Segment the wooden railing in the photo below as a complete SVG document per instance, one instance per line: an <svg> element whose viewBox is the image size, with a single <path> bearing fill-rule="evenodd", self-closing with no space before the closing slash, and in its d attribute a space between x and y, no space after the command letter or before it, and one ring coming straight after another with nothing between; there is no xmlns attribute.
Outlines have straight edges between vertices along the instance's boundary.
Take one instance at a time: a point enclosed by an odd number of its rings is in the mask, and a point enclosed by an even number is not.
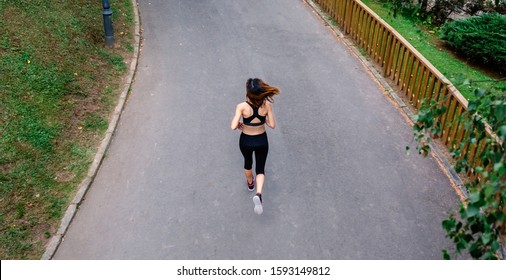
<svg viewBox="0 0 506 280"><path fill-rule="evenodd" d="M368 53L370 57L382 70L384 77L389 79L400 92L408 99L410 104L418 110L422 105L423 99L427 102L434 100L443 103L447 110L441 119L443 131L440 136L443 144L450 148L458 147L469 135L459 117L467 110L468 102L456 88L436 68L393 28L359 0L313 0L334 19L342 32ZM473 145L466 145L461 154L467 154L469 163L479 163L478 154L485 147L486 138Z"/></svg>

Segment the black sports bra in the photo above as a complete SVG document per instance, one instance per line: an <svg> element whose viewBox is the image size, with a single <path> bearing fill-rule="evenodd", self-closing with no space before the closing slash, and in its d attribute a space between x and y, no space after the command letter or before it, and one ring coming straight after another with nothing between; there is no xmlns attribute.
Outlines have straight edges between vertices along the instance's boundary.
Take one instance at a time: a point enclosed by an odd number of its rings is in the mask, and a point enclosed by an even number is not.
<svg viewBox="0 0 506 280"><path fill-rule="evenodd" d="M261 116L258 111L259 108L254 107L251 103L247 102L245 102L249 105L250 105L253 110L253 112L252 116L245 118L243 116L243 122L245 125L252 126L260 126L264 124L265 124L266 116ZM257 118L261 121L258 123L250 123L256 118Z"/></svg>

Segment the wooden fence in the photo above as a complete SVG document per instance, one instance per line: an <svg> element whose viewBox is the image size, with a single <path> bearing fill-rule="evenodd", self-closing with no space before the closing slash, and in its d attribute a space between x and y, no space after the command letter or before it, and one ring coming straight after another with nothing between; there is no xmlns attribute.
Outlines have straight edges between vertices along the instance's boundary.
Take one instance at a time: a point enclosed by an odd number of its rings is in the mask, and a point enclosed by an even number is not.
<svg viewBox="0 0 506 280"><path fill-rule="evenodd" d="M435 100L443 103L447 110L440 119L443 127L442 142L449 148L458 147L469 135L459 117L467 110L468 102L456 88L426 59L405 39L395 30L359 0L313 0L334 19L344 34L349 37L359 46L368 53L371 59L382 68L383 76L390 79L417 110L422 106L422 100ZM479 163L478 154L485 146L486 138L473 145L465 145L462 155L467 154L469 163Z"/></svg>

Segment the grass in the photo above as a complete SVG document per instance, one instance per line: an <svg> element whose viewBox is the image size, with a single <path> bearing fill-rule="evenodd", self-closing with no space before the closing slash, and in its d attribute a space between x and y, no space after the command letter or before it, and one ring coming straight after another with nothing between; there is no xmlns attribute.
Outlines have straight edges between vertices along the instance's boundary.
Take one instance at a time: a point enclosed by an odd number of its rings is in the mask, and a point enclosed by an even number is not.
<svg viewBox="0 0 506 280"><path fill-rule="evenodd" d="M126 72L125 61L131 58L133 50L133 13L130 0L120 0L112 2L116 47L110 48L103 46L102 14L100 2L84 0L69 1L55 0L22 0L18 1L0 0L0 259L36 259L40 258L49 239L56 231L62 216L74 195L77 186L84 177L93 158L96 148L108 126L108 120L119 94L120 80Z"/></svg>
<svg viewBox="0 0 506 280"><path fill-rule="evenodd" d="M400 14L394 17L388 5L372 0L363 0L361 1L373 10L396 30L406 39L445 76L452 81L459 91L468 99L474 99L474 88L479 87L495 91L502 92L506 90L506 82L493 82L503 77L486 69L471 65L460 59L449 49L447 49L442 41L438 39L438 29L429 30L419 23L411 19L404 17ZM471 83L464 83L465 79Z"/></svg>

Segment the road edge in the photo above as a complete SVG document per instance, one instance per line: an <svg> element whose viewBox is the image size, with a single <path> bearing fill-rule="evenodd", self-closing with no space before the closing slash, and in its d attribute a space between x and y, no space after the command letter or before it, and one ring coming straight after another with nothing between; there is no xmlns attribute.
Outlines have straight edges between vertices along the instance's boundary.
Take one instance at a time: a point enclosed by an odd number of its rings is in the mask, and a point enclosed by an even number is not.
<svg viewBox="0 0 506 280"><path fill-rule="evenodd" d="M86 193L90 187L98 171L108 149L122 113L135 76L140 52L140 47L141 35L139 10L137 0L131 0L134 17L134 50L128 73L122 87L123 88L112 116L107 130L103 139L96 153L93 161L84 180L79 185L78 190L74 198L68 207L60 223L59 229L49 242L44 253L40 260L51 260L55 254L63 239L78 209L80 204L83 200Z"/></svg>

